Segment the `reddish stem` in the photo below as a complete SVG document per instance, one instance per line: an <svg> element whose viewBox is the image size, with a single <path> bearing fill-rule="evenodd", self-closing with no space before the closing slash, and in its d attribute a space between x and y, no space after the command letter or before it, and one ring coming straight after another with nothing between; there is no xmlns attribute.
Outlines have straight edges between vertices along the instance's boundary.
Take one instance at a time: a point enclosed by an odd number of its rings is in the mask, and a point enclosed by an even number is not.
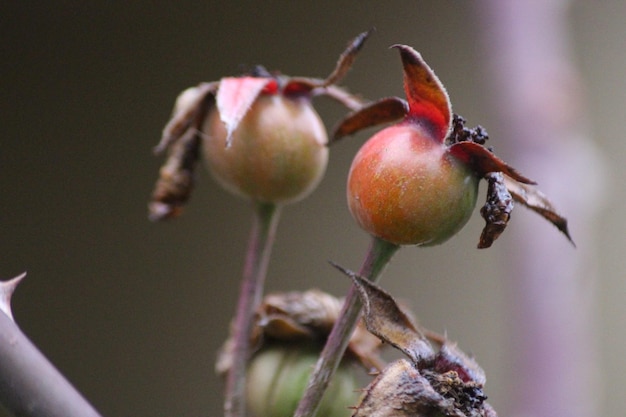
<svg viewBox="0 0 626 417"><path fill-rule="evenodd" d="M271 252L273 245L280 212L280 208L273 204L266 204L258 203L255 207L254 218L247 251L236 314L232 364L227 375L224 409L226 417L244 417L246 413L245 390L247 367L249 356L249 342L253 324L254 315L262 297L264 284Z"/></svg>

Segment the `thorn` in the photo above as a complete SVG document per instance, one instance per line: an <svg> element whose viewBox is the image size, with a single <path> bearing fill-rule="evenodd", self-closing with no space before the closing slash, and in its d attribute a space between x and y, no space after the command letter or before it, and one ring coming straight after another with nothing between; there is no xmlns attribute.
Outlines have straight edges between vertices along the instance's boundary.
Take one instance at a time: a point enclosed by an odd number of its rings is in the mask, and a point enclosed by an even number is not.
<svg viewBox="0 0 626 417"><path fill-rule="evenodd" d="M6 314L14 322L11 308L11 298L17 286L26 275L26 272L25 272L7 281L0 281L0 310Z"/></svg>

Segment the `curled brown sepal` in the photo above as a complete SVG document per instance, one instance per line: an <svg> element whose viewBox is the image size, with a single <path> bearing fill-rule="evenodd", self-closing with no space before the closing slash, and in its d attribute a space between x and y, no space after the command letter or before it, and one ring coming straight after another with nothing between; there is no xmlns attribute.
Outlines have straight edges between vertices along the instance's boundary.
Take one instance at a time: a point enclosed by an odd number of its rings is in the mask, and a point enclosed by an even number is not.
<svg viewBox="0 0 626 417"><path fill-rule="evenodd" d="M359 98L336 86L345 76L352 66L358 54L365 42L374 31L373 29L361 33L349 42L346 48L339 57L335 67L329 76L323 79L304 77L292 77L288 79L283 89L283 93L287 96L309 95L312 96L325 95L336 100L348 108L353 109L359 108L363 103Z"/></svg>
<svg viewBox="0 0 626 417"><path fill-rule="evenodd" d="M0 310L5 314L13 321L13 317L11 307L11 299L14 292L17 287L22 280L26 276L25 272L9 280L5 281L0 281Z"/></svg>
<svg viewBox="0 0 626 417"><path fill-rule="evenodd" d="M215 94L219 83L203 83L198 86L190 88L182 92L177 98L172 117L164 129L162 138L159 144L155 149L156 154L167 150L167 157L159 172L159 177L155 185L148 207L150 221L157 221L174 218L181 214L184 205L188 200L193 189L195 177L195 169L198 162L200 150L202 125L208 113L215 105Z"/></svg>
<svg viewBox="0 0 626 417"><path fill-rule="evenodd" d="M405 117L408 111L408 105L406 101L397 97L387 97L379 100L375 102L364 105L341 120L335 128L332 138L329 145L346 136L351 135L361 130L379 125L396 121Z"/></svg>
<svg viewBox="0 0 626 417"><path fill-rule="evenodd" d="M283 344L304 344L309 346L313 343L322 346L335 323L338 317L344 301L317 289L313 289L303 292L291 292L266 294L256 312L254 325L250 340L250 345L253 351L258 351L266 345ZM380 340L366 330L364 323L360 322L356 328L349 342L347 353L348 357L353 358L367 370L381 370L384 366L384 362L379 355L382 344ZM232 363L232 328L230 336L221 349L216 365L216 369L219 374L226 374Z"/></svg>
<svg viewBox="0 0 626 417"><path fill-rule="evenodd" d="M481 234L478 245L478 249L489 248L505 229L509 221L514 206L512 197L504 182L504 175L499 172L486 174L485 178L488 182L487 199L483 207L481 208L480 213L486 223Z"/></svg>
<svg viewBox="0 0 626 417"><path fill-rule="evenodd" d="M210 82L208 83L202 83L195 87L189 88L180 93L176 100L171 118L164 128L160 142L154 149L155 154L159 154L163 152L175 142L185 135L188 130L193 128L200 129L199 125L204 119L210 108L202 103L214 97L220 82Z"/></svg>
<svg viewBox="0 0 626 417"><path fill-rule="evenodd" d="M293 292L269 294L264 298L257 312L257 318L256 325L261 329L264 336L268 338L283 340L294 340L301 337L313 339L318 333L327 334L331 329L338 316L341 309L341 301L332 295L313 289L303 292Z"/></svg>
<svg viewBox="0 0 626 417"><path fill-rule="evenodd" d="M160 169L158 178L148 206L150 221L158 221L177 217L182 211L183 205L188 201L194 184L195 170L199 156L200 141L200 134L198 130L190 129L182 137L169 147L166 161Z"/></svg>
<svg viewBox="0 0 626 417"><path fill-rule="evenodd" d="M374 28L361 33L351 40L346 48L339 58L335 68L331 74L323 81L322 86L327 86L336 84L343 79L353 64L359 51L360 51L365 42L375 30Z"/></svg>
<svg viewBox="0 0 626 417"><path fill-rule="evenodd" d="M569 232L567 219L558 213L556 209L546 196L542 192L532 185L522 183L506 175L504 177L504 183L515 201L523 205L537 213L557 227L557 229L563 233L571 243L576 246Z"/></svg>
<svg viewBox="0 0 626 417"><path fill-rule="evenodd" d="M330 263L336 268L351 278L359 291L360 298L364 307L364 320L367 329L383 341L395 347L404 353L417 365L423 358L433 356L432 348L425 337L416 327L408 315L404 313L393 298L381 288L352 271L346 269L335 263Z"/></svg>

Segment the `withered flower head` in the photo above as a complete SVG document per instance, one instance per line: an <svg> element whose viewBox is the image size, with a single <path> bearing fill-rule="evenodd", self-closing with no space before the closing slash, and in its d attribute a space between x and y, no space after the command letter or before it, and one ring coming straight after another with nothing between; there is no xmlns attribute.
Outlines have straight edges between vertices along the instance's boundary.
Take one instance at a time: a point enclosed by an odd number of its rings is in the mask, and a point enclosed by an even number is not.
<svg viewBox="0 0 626 417"><path fill-rule="evenodd" d="M496 413L486 401L487 398L483 391L486 380L484 372L476 362L465 354L445 337L418 328L413 322L397 305L396 301L378 286L350 271L337 267L352 278L359 291L364 307L364 319L368 330L385 342L395 347L405 354L408 359L400 359L388 365L365 389L360 402L354 409L354 417L496 417Z"/></svg>

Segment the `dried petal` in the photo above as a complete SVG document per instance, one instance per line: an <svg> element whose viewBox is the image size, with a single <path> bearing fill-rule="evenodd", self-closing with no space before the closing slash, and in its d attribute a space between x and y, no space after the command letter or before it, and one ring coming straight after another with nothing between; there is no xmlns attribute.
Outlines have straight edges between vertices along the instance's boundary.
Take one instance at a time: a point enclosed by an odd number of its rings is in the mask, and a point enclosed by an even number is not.
<svg viewBox="0 0 626 417"><path fill-rule="evenodd" d="M404 353L417 365L422 359L433 356L433 351L429 343L422 333L417 329L410 319L398 306L395 300L381 288L361 276L338 265L332 264L351 278L359 291L361 300L364 306L364 318L367 329L379 338L397 348Z"/></svg>
<svg viewBox="0 0 626 417"><path fill-rule="evenodd" d="M481 215L485 220L486 224L481 234L478 246L479 249L490 247L505 229L510 219L510 215L513 209L513 200L504 182L504 175L499 172L487 174L485 178L488 182L487 201L480 211Z"/></svg>
<svg viewBox="0 0 626 417"><path fill-rule="evenodd" d="M575 247L575 245L569 233L567 219L558 213L552 204L544 194L535 187L530 185L521 183L514 178L511 178L505 175L504 180L506 187L511 194L515 201L520 203L539 214L558 228Z"/></svg>
<svg viewBox="0 0 626 417"><path fill-rule="evenodd" d="M226 144L230 147L231 136L254 102L266 86L271 82L275 81L271 78L249 77L227 77L220 80L216 97L217 107L221 121L226 125L227 133Z"/></svg>
<svg viewBox="0 0 626 417"><path fill-rule="evenodd" d="M495 172L501 172L518 181L527 184L535 184L535 182L518 173L517 171L480 144L468 141L464 141L453 144L448 148L448 152L453 156L469 166L481 177L485 177L488 173Z"/></svg>
<svg viewBox="0 0 626 417"><path fill-rule="evenodd" d="M382 124L399 120L406 116L408 109L408 105L406 101L396 97L388 97L363 106L356 111L346 116L335 128L331 144L345 136L353 134L360 130Z"/></svg>
<svg viewBox="0 0 626 417"><path fill-rule="evenodd" d="M425 124L437 141L443 142L448 135L451 125L451 117L452 113L449 97L443 85L433 71L424 61L419 53L409 46L403 45L391 46L400 50L404 73L404 87L409 106L409 116Z"/></svg>

